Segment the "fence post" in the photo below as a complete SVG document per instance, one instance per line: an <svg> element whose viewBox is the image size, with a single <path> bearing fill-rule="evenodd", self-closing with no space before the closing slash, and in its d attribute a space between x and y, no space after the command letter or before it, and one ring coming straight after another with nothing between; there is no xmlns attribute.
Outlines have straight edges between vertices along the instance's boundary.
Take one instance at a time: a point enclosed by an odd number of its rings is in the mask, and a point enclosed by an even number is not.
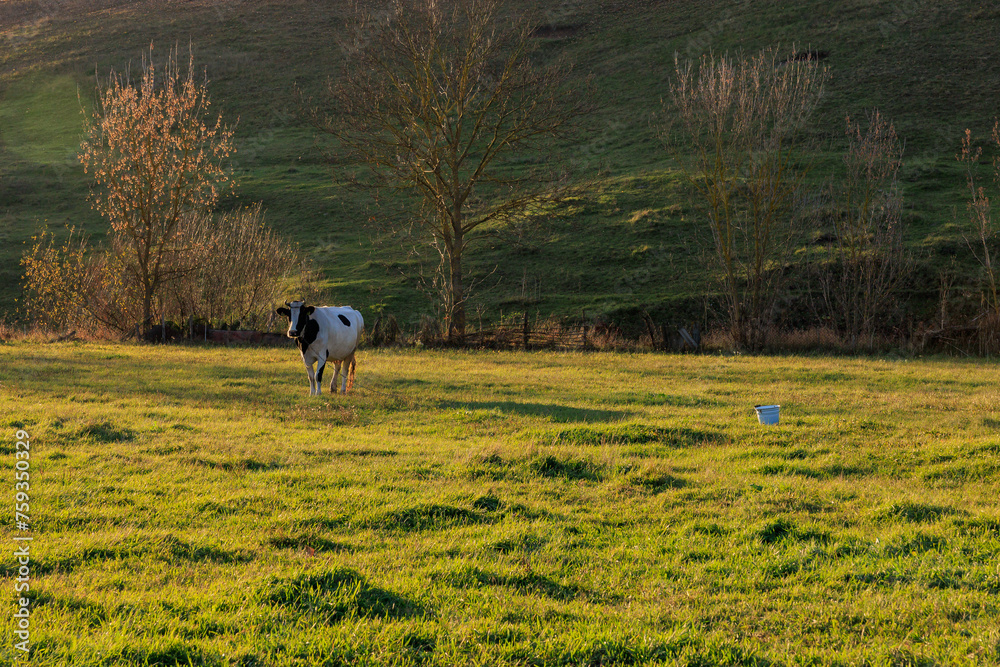
<svg viewBox="0 0 1000 667"><path fill-rule="evenodd" d="M530 349L529 337L530 333L528 315L527 311L524 312L523 327L523 346L525 350Z"/></svg>
<svg viewBox="0 0 1000 667"><path fill-rule="evenodd" d="M644 309L642 316L650 336L651 349L656 351L657 347L655 332L655 326L649 314Z"/></svg>
<svg viewBox="0 0 1000 667"><path fill-rule="evenodd" d="M588 335L589 325L584 325L583 328L583 348L587 348L588 346Z"/></svg>
<svg viewBox="0 0 1000 667"><path fill-rule="evenodd" d="M680 334L686 343L691 346L693 351L697 352L699 345L698 343L687 330L686 328L682 327L678 330Z"/></svg>

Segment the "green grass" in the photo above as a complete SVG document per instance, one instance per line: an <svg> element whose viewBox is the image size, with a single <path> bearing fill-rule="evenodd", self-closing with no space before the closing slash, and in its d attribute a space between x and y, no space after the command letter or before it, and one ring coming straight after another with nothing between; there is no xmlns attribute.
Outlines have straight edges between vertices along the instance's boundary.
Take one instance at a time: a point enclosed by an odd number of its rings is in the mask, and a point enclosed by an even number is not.
<svg viewBox="0 0 1000 667"><path fill-rule="evenodd" d="M311 398L295 349L17 343L0 346L0 414L4 415L3 474L11 479L16 428L31 433L33 665L526 665L662 664L667 665L978 665L1000 662L997 479L1000 462L1000 404L993 363L978 361L367 350L360 355L356 394ZM780 426L757 425L752 405L781 403ZM0 663L13 664L11 622L0 623ZM13 548L0 555L3 587L13 590ZM13 545L9 521L2 538Z"/></svg>
<svg viewBox="0 0 1000 667"><path fill-rule="evenodd" d="M486 241L468 261L473 277L487 278L477 303L488 319L513 312L616 320L641 330L636 313L643 308L675 323L705 317L704 295L710 282L698 243L699 215L686 198L677 171L656 137L675 53L683 57L792 44L829 52L830 82L810 132L817 145L815 181L836 174L844 141L844 115L858 117L875 105L894 121L906 148L902 175L910 246L919 264L909 289L913 319L930 319L935 312L939 271L957 260L956 297L973 304L977 274L955 217L964 210L961 170L954 157L966 126L982 136L992 124L1000 75L1000 12L986 4L854 0L833 5L813 0L792 3L584 1L542 7L543 20L562 31L539 40L541 59L562 55L576 64L578 77L592 77L595 111L581 132L558 150L579 182L592 185L590 191L555 212L544 233L520 244ZM82 127L81 104L88 105L96 75L134 63L151 40L161 53L174 44L192 43L198 64L205 67L215 108L238 124L235 166L241 185L227 207L261 200L273 225L291 235L323 270L330 301L394 313L409 327L433 307L417 288L416 271L404 248L377 244L365 224L373 198L340 186L294 103L293 84L315 94L340 58L333 35L341 28L341 6L303 2L185 3L165 12L142 5L102 6L83 0L71 0L42 8L27 0L9 0L0 7L0 217L0 310L11 313L19 292L17 259L38 226L72 224L101 236L106 225L86 202L87 181L75 157Z"/></svg>

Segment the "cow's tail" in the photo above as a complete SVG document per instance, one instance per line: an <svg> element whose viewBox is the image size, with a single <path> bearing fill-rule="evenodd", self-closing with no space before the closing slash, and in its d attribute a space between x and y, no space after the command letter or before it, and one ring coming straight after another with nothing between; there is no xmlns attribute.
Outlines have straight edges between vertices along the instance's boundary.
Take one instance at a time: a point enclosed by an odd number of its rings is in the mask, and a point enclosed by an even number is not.
<svg viewBox="0 0 1000 667"><path fill-rule="evenodd" d="M355 378L356 360L355 353L352 353L349 360L349 367L347 384L346 388L346 392L350 392L352 390Z"/></svg>

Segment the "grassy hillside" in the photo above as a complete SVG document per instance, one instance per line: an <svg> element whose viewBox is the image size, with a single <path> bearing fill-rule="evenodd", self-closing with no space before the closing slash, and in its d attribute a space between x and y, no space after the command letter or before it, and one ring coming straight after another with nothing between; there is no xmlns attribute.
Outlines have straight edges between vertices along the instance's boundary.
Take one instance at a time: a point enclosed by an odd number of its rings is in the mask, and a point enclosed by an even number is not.
<svg viewBox="0 0 1000 667"><path fill-rule="evenodd" d="M706 280L696 239L698 215L684 196L681 180L654 134L675 54L685 57L779 44L824 50L833 76L811 132L820 150L814 173L818 179L835 172L843 142L844 114L859 116L875 105L893 120L906 144L904 176L909 243L922 266L915 289L925 310L933 310L937 270L957 257L961 284L973 281L974 271L953 216L962 209L962 175L954 159L964 127L981 134L992 124L1000 94L1000 10L992 2L898 3L887 0L840 2L659 2L578 0L544 6L539 58L563 54L576 64L579 77L593 76L596 113L573 143L562 148L577 179L592 189L554 214L545 234L521 244L486 247L472 263L475 274L489 276L480 300L488 315L527 309L546 315L594 316L626 313L638 307L690 315L702 311ZM364 224L371 198L340 187L293 103L293 84L315 93L340 57L331 35L341 28L340 3L291 2L211 2L132 3L71 0L40 5L24 0L0 3L0 198L0 309L10 311L18 292L16 259L39 224L74 224L101 234L102 222L86 203L87 185L75 155L79 140L82 104L87 106L95 74L123 68L153 41L160 52L174 44L193 45L198 63L206 68L215 107L238 124L240 189L226 205L262 201L272 224L296 239L324 270L330 301L396 313L408 322L431 306L415 287L411 259L397 246L376 244Z"/></svg>
<svg viewBox="0 0 1000 667"><path fill-rule="evenodd" d="M31 434L31 665L745 665L980 665L1000 663L997 476L1000 465L998 393L993 365L980 362L555 353L363 352L355 395L311 399L294 349L22 343L0 346L3 476L12 480L16 428ZM781 425L760 427L751 406L780 402ZM0 627L0 664L13 665L10 616ZM13 548L0 554L3 587L13 590ZM1 538L10 546L14 526L5 521Z"/></svg>

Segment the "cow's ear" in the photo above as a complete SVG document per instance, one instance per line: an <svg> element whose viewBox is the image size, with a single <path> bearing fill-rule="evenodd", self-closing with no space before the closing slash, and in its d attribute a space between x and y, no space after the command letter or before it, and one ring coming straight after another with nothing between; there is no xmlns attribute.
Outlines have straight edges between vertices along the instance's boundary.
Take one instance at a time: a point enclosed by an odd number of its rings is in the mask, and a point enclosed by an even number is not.
<svg viewBox="0 0 1000 667"><path fill-rule="evenodd" d="M303 309L306 315L310 315L315 311L315 307L311 306L308 306Z"/></svg>
<svg viewBox="0 0 1000 667"><path fill-rule="evenodd" d="M279 308L275 311L278 315L282 315L290 319L291 315L291 313L290 309L282 307L283 308Z"/></svg>

